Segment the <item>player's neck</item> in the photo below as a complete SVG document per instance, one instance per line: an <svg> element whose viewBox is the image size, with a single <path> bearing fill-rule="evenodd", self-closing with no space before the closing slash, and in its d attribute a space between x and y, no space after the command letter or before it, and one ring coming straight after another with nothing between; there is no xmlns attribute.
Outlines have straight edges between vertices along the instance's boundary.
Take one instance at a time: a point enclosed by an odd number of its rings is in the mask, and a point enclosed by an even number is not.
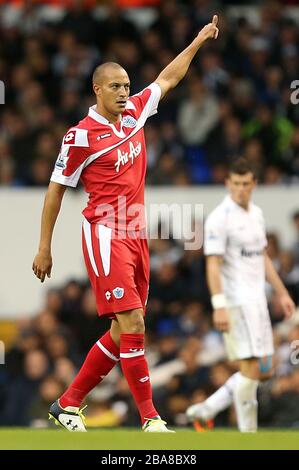
<svg viewBox="0 0 299 470"><path fill-rule="evenodd" d="M233 202L246 211L250 210L249 209L250 201L245 202L241 203L237 200L231 195L231 198Z"/></svg>
<svg viewBox="0 0 299 470"><path fill-rule="evenodd" d="M117 115L112 114L110 113L106 110L98 103L95 109L95 111L109 121L109 123L115 124L119 122L121 119L121 114Z"/></svg>
<svg viewBox="0 0 299 470"><path fill-rule="evenodd" d="M249 202L245 203L240 203L235 201L237 205L238 204L243 210L248 211L249 209Z"/></svg>

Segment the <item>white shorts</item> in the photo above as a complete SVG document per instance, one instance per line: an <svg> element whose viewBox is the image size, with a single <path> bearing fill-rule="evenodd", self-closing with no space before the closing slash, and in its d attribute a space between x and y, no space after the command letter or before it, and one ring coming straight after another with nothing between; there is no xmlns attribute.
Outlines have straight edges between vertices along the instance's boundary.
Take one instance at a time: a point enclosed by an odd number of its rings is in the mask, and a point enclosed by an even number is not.
<svg viewBox="0 0 299 470"><path fill-rule="evenodd" d="M236 306L228 308L230 319L230 331L224 334L224 339L229 360L237 360L255 357L260 358L258 357L272 356L274 352L273 345L272 327L266 302L263 300L259 301L255 301L250 304L240 306Z"/></svg>

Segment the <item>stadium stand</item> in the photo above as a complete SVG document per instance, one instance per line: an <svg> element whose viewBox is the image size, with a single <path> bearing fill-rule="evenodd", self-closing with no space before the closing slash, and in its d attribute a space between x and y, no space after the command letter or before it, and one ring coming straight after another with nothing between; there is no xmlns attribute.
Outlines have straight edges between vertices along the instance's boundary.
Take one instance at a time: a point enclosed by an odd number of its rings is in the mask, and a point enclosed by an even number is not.
<svg viewBox="0 0 299 470"><path fill-rule="evenodd" d="M69 2L33 2L0 2L0 76L5 84L5 104L0 115L0 188L47 187L63 134L68 128L84 116L93 99L90 83L91 73L97 64L110 60L120 62L134 79L133 94L155 79L161 69L185 46L218 7L221 33L219 40L200 51L185 81L161 103L157 117L147 124L146 132L149 162L147 180L149 185L170 185L174 191L178 186L223 184L229 164L242 154L258 167L260 182L267 187L280 184L297 185L299 180L299 108L291 103L291 82L299 77L298 32L298 8L294 2L281 2L290 6L284 9L279 1L249 2L247 8L232 6L233 2L194 0L188 2L166 1L134 2L143 6L142 10L123 9L129 2L111 3L92 8L96 2L74 2L69 9ZM203 399L225 382L234 369L226 360L220 335L212 329L203 255L201 251L186 251L174 240L154 240L151 245L151 293L148 305L147 330L147 348L157 406L170 425L186 425L185 410L190 404ZM98 319L91 289L85 280L70 279L58 288L46 292L44 305L37 314L0 327L12 344L6 354L6 367L0 369L0 426L48 426L47 413L49 403L55 400L75 375L92 343L108 328L108 322ZM299 427L299 369L289 361L289 344L299 338L299 313L285 325L274 295L269 289L268 297L275 334L277 376L260 389L260 422L262 426ZM88 426L136 426L139 422L126 382L116 369L103 385L89 396ZM293 220L298 234L297 242L287 250L281 247L277 233L268 233L269 253L297 305L299 300L299 219L297 211ZM235 418L231 409L217 417L216 426L234 426Z"/></svg>

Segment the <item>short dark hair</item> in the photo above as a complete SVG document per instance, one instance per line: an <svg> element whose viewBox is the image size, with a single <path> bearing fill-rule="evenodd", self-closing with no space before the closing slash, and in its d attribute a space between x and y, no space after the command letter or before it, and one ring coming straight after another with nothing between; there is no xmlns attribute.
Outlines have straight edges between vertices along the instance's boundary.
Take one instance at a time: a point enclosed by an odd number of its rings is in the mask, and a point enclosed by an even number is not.
<svg viewBox="0 0 299 470"><path fill-rule="evenodd" d="M248 173L252 173L255 180L257 178L256 169L252 163L244 157L240 157L232 162L229 168L229 174L233 174L244 175Z"/></svg>
<svg viewBox="0 0 299 470"><path fill-rule="evenodd" d="M116 70L123 69L123 67L119 64L115 62L105 62L105 63L98 65L95 69L92 76L92 82L95 83L99 83L101 80L103 75L105 74L106 70L112 69Z"/></svg>

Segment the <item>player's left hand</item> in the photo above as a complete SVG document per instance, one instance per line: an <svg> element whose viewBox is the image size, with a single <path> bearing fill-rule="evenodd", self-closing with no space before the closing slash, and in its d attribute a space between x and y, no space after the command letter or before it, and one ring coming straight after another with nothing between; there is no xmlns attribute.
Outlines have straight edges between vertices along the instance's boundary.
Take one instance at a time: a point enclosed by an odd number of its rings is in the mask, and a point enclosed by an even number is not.
<svg viewBox="0 0 299 470"><path fill-rule="evenodd" d="M279 298L279 300L284 316L287 319L291 317L291 316L295 311L296 307L292 299L288 293L284 293L286 294L282 294Z"/></svg>
<svg viewBox="0 0 299 470"><path fill-rule="evenodd" d="M218 16L216 15L214 15L212 19L212 22L204 26L200 32L199 31L198 37L204 40L204 41L211 38L213 39L217 39L219 32L219 30L217 26L218 22Z"/></svg>

